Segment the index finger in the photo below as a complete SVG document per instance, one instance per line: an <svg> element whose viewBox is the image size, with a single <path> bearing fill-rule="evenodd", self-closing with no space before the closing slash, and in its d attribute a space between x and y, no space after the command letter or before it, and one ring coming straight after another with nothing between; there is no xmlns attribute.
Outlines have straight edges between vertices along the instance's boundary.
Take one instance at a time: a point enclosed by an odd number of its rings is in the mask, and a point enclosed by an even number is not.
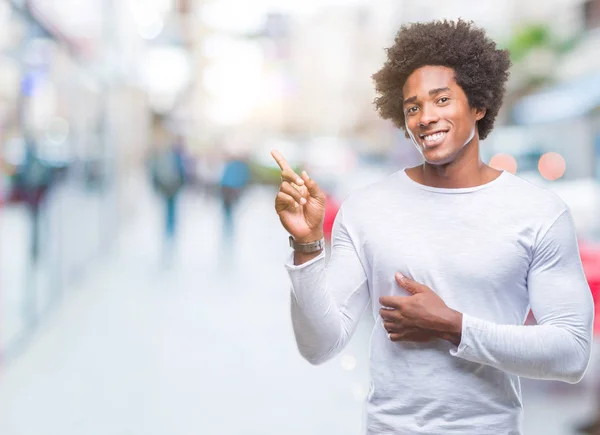
<svg viewBox="0 0 600 435"><path fill-rule="evenodd" d="M288 163L281 153L280 153L276 150L272 150L271 153L272 156L282 170L291 169Z"/></svg>

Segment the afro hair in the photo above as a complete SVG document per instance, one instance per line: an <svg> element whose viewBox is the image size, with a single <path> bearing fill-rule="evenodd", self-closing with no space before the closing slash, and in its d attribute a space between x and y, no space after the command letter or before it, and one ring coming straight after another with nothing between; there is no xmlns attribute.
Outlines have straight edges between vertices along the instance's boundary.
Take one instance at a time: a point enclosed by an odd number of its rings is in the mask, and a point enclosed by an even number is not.
<svg viewBox="0 0 600 435"><path fill-rule="evenodd" d="M414 23L401 27L395 38L394 44L387 50L387 59L382 68L372 76L377 94L374 103L378 112L383 119L391 119L395 126L404 130L407 136L403 106L403 86L412 72L423 66L442 66L452 68L455 73L455 80L466 94L470 107L486 109L486 114L477 124L480 140L485 139L492 129L503 100L511 64L508 50L497 50L495 42L486 36L485 31L472 23L460 19L456 22L447 20L424 23Z"/></svg>

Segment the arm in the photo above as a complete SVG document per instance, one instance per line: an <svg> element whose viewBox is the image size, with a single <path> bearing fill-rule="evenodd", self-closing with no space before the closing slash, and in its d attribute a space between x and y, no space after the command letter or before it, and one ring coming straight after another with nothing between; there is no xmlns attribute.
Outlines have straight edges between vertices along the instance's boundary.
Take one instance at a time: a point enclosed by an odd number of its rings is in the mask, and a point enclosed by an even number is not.
<svg viewBox="0 0 600 435"><path fill-rule="evenodd" d="M366 275L343 220L341 209L336 218L333 229L331 253L328 265L323 251L316 257L300 265L294 265L292 261L294 253L286 265L292 284L291 299L291 315L296 341L301 355L312 364L320 364L332 358L343 349L350 339L369 301L369 294Z"/></svg>
<svg viewBox="0 0 600 435"><path fill-rule="evenodd" d="M582 266L573 222L569 211L565 209L535 248L533 258L528 275L528 289L531 307L538 324L534 326L516 325L499 325L464 314L462 320L462 337L457 350L450 351L453 355L471 361L491 366L519 376L576 383L581 380L589 362L591 350L593 314L593 302Z"/></svg>

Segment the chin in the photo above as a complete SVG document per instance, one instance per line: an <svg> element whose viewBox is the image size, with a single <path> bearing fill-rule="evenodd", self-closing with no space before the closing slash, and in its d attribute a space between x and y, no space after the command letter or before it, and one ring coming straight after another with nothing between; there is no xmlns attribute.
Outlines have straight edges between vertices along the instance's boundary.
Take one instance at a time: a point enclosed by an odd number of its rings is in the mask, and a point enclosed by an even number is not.
<svg viewBox="0 0 600 435"><path fill-rule="evenodd" d="M424 159L428 164L437 166L446 165L453 162L457 158L457 153L449 153L442 150L436 150L434 149L429 151L424 151L423 154Z"/></svg>
<svg viewBox="0 0 600 435"><path fill-rule="evenodd" d="M458 145L449 141L447 141L436 147L426 148L421 144L421 153L425 161L429 164L438 166L450 164L458 158L468 143L463 146Z"/></svg>

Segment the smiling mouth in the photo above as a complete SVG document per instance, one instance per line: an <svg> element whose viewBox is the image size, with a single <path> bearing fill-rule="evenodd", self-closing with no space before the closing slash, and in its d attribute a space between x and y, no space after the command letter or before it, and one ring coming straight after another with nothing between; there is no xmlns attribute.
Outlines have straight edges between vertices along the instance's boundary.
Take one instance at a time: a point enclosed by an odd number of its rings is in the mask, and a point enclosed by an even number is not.
<svg viewBox="0 0 600 435"><path fill-rule="evenodd" d="M422 142L425 147L429 147L436 146L442 143L447 135L448 131L441 131L430 134L424 134L420 135Z"/></svg>

